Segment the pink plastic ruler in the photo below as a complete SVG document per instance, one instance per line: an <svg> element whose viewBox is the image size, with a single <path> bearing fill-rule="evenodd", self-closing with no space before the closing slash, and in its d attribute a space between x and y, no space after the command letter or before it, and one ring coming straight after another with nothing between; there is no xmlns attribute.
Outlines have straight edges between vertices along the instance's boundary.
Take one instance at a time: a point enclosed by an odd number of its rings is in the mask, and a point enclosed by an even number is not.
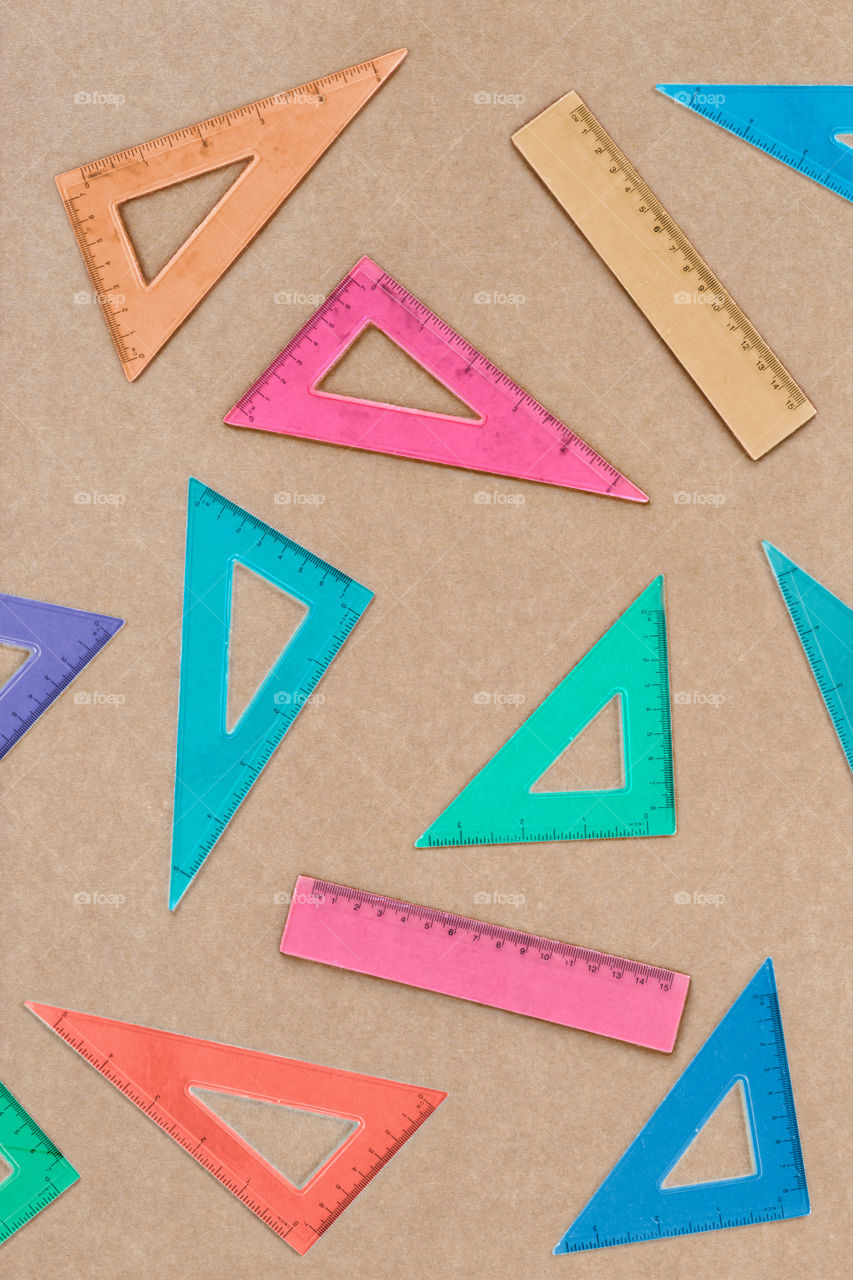
<svg viewBox="0 0 853 1280"><path fill-rule="evenodd" d="M673 1048L690 980L687 975L328 882L300 876L291 902L280 949L284 954L331 965L667 1052Z"/></svg>
<svg viewBox="0 0 853 1280"><path fill-rule="evenodd" d="M488 473L524 479L641 502L648 496L368 257L362 258L225 418L226 423ZM476 419L428 412L318 391L318 384L369 324L380 330L478 415Z"/></svg>

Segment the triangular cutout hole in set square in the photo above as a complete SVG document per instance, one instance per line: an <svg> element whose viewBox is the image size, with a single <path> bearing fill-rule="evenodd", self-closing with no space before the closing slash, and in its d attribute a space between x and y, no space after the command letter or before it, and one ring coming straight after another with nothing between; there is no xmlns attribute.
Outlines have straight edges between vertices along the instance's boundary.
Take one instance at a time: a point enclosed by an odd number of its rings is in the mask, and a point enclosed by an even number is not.
<svg viewBox="0 0 853 1280"><path fill-rule="evenodd" d="M624 744L621 694L613 695L529 788L531 793L551 793L585 791L622 790L625 785Z"/></svg>
<svg viewBox="0 0 853 1280"><path fill-rule="evenodd" d="M128 200L119 206L119 215L132 244L144 280L148 283L155 279L194 232L216 207L250 163L251 157L246 158L207 172L173 182L156 190Z"/></svg>
<svg viewBox="0 0 853 1280"><path fill-rule="evenodd" d="M189 1093L213 1112L278 1172L298 1189L303 1188L311 1179L342 1146L358 1126L358 1122L264 1100L191 1086Z"/></svg>
<svg viewBox="0 0 853 1280"><path fill-rule="evenodd" d="M227 673L226 732L232 732L258 689L295 635L308 613L308 606L235 559L232 567Z"/></svg>
<svg viewBox="0 0 853 1280"><path fill-rule="evenodd" d="M452 392L373 323L369 323L360 332L316 385L315 389L324 393L417 410L423 413L439 413L478 422L479 414Z"/></svg>
<svg viewBox="0 0 853 1280"><path fill-rule="evenodd" d="M34 650L0 643L0 689L2 689L31 656Z"/></svg>
<svg viewBox="0 0 853 1280"><path fill-rule="evenodd" d="M695 1137L660 1184L662 1190L676 1189L714 1181L726 1181L754 1176L757 1170L747 1111L747 1098L742 1080L736 1080Z"/></svg>
<svg viewBox="0 0 853 1280"><path fill-rule="evenodd" d="M0 1153L0 1185L1 1187L14 1172L13 1167L7 1162L2 1153Z"/></svg>

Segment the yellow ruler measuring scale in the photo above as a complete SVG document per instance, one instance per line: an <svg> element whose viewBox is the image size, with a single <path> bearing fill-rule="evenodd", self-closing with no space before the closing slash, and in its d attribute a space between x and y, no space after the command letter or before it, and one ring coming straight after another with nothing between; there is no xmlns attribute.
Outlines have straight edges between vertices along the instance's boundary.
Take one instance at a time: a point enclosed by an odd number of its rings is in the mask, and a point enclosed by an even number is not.
<svg viewBox="0 0 853 1280"><path fill-rule="evenodd" d="M752 458L759 458L809 420L817 412L807 397L577 93L569 92L513 135L513 142L649 320Z"/></svg>

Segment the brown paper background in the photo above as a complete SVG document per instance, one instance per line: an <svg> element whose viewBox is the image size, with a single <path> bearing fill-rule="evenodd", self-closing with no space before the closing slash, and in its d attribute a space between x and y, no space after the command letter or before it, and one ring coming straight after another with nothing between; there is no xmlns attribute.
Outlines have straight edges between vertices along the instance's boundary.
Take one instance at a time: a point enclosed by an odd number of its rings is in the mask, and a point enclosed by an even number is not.
<svg viewBox="0 0 853 1280"><path fill-rule="evenodd" d="M500 1276L841 1276L849 1125L849 772L758 543L767 536L846 600L853 600L853 560L849 552L851 207L652 91L655 81L850 81L850 17L844 4L502 3L167 4L97 6L36 0L6 15L5 385L3 590L124 616L128 623L74 688L123 696L121 706L80 705L67 693L3 763L2 1076L80 1171L82 1180L3 1248L3 1275L19 1277ZM221 417L314 308L274 295L327 293L362 253L370 254L652 495L648 507L223 427ZM134 386L126 383L97 307L73 301L91 288L52 181L62 170L404 44L410 56ZM450 1099L302 1261L22 1008L26 997L448 1090ZM377 598L320 686L326 701L301 715L175 915L166 911L187 477L191 472L373 588ZM674 704L679 834L669 839L415 852L412 841L658 571L666 575ZM766 955L775 960L813 1208L811 1218L557 1260L550 1250ZM694 981L673 1057L279 956L282 902L301 871L686 970ZM752 463L508 141L513 130L571 87L580 92L819 407L817 417L760 463ZM121 906L75 905L77 893L123 894ZM525 705L473 703L476 692L524 694ZM78 92L123 95L122 105L74 104ZM524 903L475 905L476 892L524 896ZM323 495L323 504L276 503L277 493ZM721 905L675 902L677 894L724 896ZM523 503L475 503L480 492L523 497ZM121 495L122 503L74 502L77 493Z"/></svg>

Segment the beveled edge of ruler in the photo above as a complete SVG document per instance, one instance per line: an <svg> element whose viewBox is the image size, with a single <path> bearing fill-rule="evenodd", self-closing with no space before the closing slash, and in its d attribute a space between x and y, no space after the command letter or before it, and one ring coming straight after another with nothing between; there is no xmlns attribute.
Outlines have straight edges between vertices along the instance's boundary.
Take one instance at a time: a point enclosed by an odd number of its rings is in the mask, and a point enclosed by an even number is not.
<svg viewBox="0 0 853 1280"><path fill-rule="evenodd" d="M730 300L734 308L751 333L754 346L756 339L770 355L795 389L804 398L796 410L786 410L786 415L795 414L785 424L785 429L780 435L777 424L781 418L763 433L762 442L757 443L746 440L724 416L685 367L686 372L695 386L722 420L752 460L758 460L813 418L817 411L786 366L750 321L728 290L710 269L702 256L623 152L580 95L575 90L570 90L545 108L511 135L511 141L530 166L536 176L551 194L569 218L574 221L554 191L530 159L524 145L524 136L528 131L533 133L537 124L551 113L559 114L561 108L575 109L580 106L593 117L608 138L634 183L646 191L654 202L679 231L681 236ZM662 339L667 341L641 307L640 311ZM610 265L594 246L590 245L610 271ZM562 162L559 154L551 151L555 163ZM630 292L617 276L620 285L633 298Z"/></svg>
<svg viewBox="0 0 853 1280"><path fill-rule="evenodd" d="M413 910L419 914L437 918L443 922L480 925L523 941L552 943L556 946L573 947L577 945L544 935L539 935L455 912L433 907L385 894L359 889L320 877L316 877L300 873L296 880L295 893L299 893L301 882L311 886L312 890L321 887L327 889L342 890L346 893L377 904L387 904ZM639 961L631 961L628 957L591 948L577 946L578 950L590 956L610 960L625 961L642 968L655 976L686 978L690 983L690 975L676 970ZM288 954L283 947L287 926L286 920L280 950L282 954ZM288 919L294 902L293 897L288 905Z"/></svg>
<svg viewBox="0 0 853 1280"><path fill-rule="evenodd" d="M317 93L320 87L348 73L364 72L365 76L372 70L379 80L387 79L408 55L408 48L403 47L286 89L258 100L243 104L233 109L191 124L65 171L55 176L56 185L64 196L70 188L72 178L84 183L88 177L97 176L97 169L108 165L111 171L136 162L140 158L135 153L167 144L172 145L173 140L188 141L190 136L204 131L212 132L230 125L234 122L232 118L255 108L268 109L286 104L289 96L313 90ZM381 75L377 69L377 64L382 64Z"/></svg>

